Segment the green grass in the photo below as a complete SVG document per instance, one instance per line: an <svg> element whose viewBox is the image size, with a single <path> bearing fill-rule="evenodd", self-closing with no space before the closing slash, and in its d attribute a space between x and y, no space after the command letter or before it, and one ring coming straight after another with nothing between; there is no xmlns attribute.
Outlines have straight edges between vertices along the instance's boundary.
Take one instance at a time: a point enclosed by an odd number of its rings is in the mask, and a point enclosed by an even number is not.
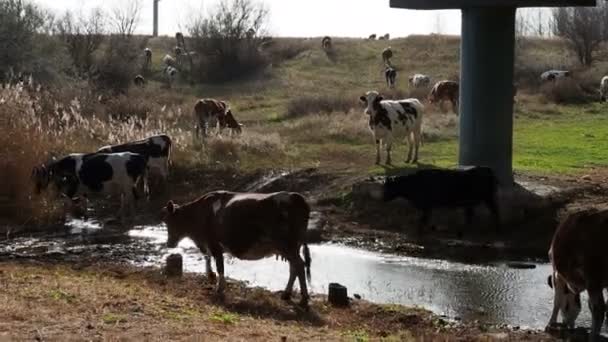
<svg viewBox="0 0 608 342"><path fill-rule="evenodd" d="M209 318L213 321L229 325L235 324L239 319L237 315L232 313L220 311L219 311L212 313Z"/></svg>

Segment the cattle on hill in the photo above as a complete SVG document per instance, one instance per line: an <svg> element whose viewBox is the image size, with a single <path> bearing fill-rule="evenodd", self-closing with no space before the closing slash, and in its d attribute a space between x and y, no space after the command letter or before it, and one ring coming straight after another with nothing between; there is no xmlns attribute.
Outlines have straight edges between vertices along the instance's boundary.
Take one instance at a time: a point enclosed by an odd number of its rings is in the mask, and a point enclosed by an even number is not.
<svg viewBox="0 0 608 342"><path fill-rule="evenodd" d="M136 75L133 80L134 84L139 87L144 87L145 85L145 78L141 75Z"/></svg>
<svg viewBox="0 0 608 342"><path fill-rule="evenodd" d="M167 224L168 236L167 246L171 248L176 247L180 240L189 237L204 254L212 256L215 260L218 277L216 291L221 295L226 287L224 275L223 253L227 253L240 259L256 260L275 255L289 262L290 269L288 283L282 296L284 300L290 299L296 277L298 278L301 292L301 304L307 307L309 298L305 275L310 279L310 269L311 261L309 249L306 243L307 227L310 214L310 206L301 194L290 192L280 192L268 194L252 193L240 193L224 191L213 191L192 202L179 206L170 201L163 209L163 221ZM207 273L211 273L210 259L206 258ZM304 261L300 254L300 250L303 246Z"/></svg>
<svg viewBox="0 0 608 342"><path fill-rule="evenodd" d="M392 65L390 60L393 56L393 52L391 48L392 47L386 47L382 52L382 58L385 65Z"/></svg>
<svg viewBox="0 0 608 342"><path fill-rule="evenodd" d="M332 45L332 41L331 37L327 36L325 36L322 40L322 49L327 50L331 49Z"/></svg>
<svg viewBox="0 0 608 342"><path fill-rule="evenodd" d="M569 77L570 77L570 73L569 71L559 70L549 70L544 72L543 72L540 77L541 81L545 82L550 81L555 81L562 78Z"/></svg>
<svg viewBox="0 0 608 342"><path fill-rule="evenodd" d="M146 70L150 68L152 61L152 53L151 49L147 48L145 48L144 51L144 69L146 69Z"/></svg>
<svg viewBox="0 0 608 342"><path fill-rule="evenodd" d="M120 196L121 202L121 213L124 219L125 207L127 205L133 214L134 202L139 198L138 185L143 181L143 190L147 193L147 160L143 155L127 152L109 154L105 153L71 154L55 161L35 167L32 173L32 177L38 194L52 185L61 193L65 194L70 200L79 195L103 194Z"/></svg>
<svg viewBox="0 0 608 342"><path fill-rule="evenodd" d="M376 36L377 38L376 34L371 34L368 38L368 40L376 40Z"/></svg>
<svg viewBox="0 0 608 342"><path fill-rule="evenodd" d="M418 152L421 139L421 130L424 107L417 99L385 100L382 95L375 91L368 91L366 94L360 97L360 101L366 105L365 114L369 116L369 127L373 134L376 144L376 164L380 164L380 156L381 144L385 145L387 154L386 163L391 165L391 151L393 140L395 135L404 137L408 140L409 150L406 162L416 163L418 159Z"/></svg>
<svg viewBox="0 0 608 342"><path fill-rule="evenodd" d="M601 101L604 102L608 101L608 76L605 76L601 79L600 84L600 93Z"/></svg>
<svg viewBox="0 0 608 342"><path fill-rule="evenodd" d="M430 77L426 75L420 74L414 74L409 77L408 80L410 87L417 88L428 87L430 84Z"/></svg>
<svg viewBox="0 0 608 342"><path fill-rule="evenodd" d="M455 114L458 115L459 97L459 83L452 81L444 80L436 83L431 90L429 94L428 99L431 104L437 103L443 110L443 101L449 101L452 105L452 109Z"/></svg>
<svg viewBox="0 0 608 342"><path fill-rule="evenodd" d="M225 122L225 117L229 108L225 102L213 99L200 99L195 104L193 112L195 118L196 124L195 137L208 137L211 128L217 129L219 123Z"/></svg>
<svg viewBox="0 0 608 342"><path fill-rule="evenodd" d="M608 287L608 256L605 251L605 242L608 237L608 209L599 210L595 209L588 209L569 214L560 224L554 233L549 252L549 257L553 267L553 273L563 280L568 291L559 291L558 286L554 286L554 307L563 308L562 313L568 319L567 324L573 324L580 309L580 299L577 305L566 305L573 295L577 295L586 290L589 297L589 307L592 315L591 340L597 340L603 323L606 306L603 295L603 289ZM553 314L548 325L555 323Z"/></svg>
<svg viewBox="0 0 608 342"><path fill-rule="evenodd" d="M387 66L386 65L384 73L387 85L390 89L395 87L397 72L393 67Z"/></svg>
<svg viewBox="0 0 608 342"><path fill-rule="evenodd" d="M168 185L167 181L169 174L170 156L172 148L172 142L169 136L163 134L149 137L141 140L129 142L123 144L109 145L100 148L97 152L102 153L111 153L130 152L139 154L143 156L147 159L147 165L149 169L150 183L156 185L157 182L151 180L159 179L163 184L166 190ZM150 187L154 189L155 185Z"/></svg>
<svg viewBox="0 0 608 342"><path fill-rule="evenodd" d="M498 229L500 225L500 221L497 200L498 181L491 168L477 166L466 169L451 170L445 169L424 169L409 175L388 177L384 185L384 200L389 201L399 198L407 199L413 206L422 212L419 229L423 228L429 221L434 208L460 208L464 209L467 224L471 224L475 206L484 203L493 215Z"/></svg>

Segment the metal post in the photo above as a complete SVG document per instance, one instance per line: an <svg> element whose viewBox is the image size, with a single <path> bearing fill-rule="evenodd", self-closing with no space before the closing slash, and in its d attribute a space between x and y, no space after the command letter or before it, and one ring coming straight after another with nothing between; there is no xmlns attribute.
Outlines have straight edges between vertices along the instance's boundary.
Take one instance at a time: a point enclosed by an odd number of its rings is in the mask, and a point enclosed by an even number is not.
<svg viewBox="0 0 608 342"><path fill-rule="evenodd" d="M491 167L495 172L502 186L509 186L513 185L512 162L513 115L513 83L515 8L500 7L496 8L466 8L462 10L462 26L460 88L460 121L459 164L463 166L478 165Z"/></svg>
<svg viewBox="0 0 608 342"><path fill-rule="evenodd" d="M158 35L158 2L161 0L153 0L153 37L157 37Z"/></svg>

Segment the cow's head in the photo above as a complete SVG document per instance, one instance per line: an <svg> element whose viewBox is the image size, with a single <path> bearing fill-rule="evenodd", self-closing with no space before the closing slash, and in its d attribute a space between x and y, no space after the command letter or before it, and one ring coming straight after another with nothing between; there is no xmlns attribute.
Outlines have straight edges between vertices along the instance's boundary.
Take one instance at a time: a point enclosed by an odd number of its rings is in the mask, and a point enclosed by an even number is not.
<svg viewBox="0 0 608 342"><path fill-rule="evenodd" d="M165 207L161 210L162 220L167 226L168 235L167 244L167 248L173 248L177 247L178 243L186 236L186 230L187 226L184 223L181 217L181 208L176 204L170 200Z"/></svg>
<svg viewBox="0 0 608 342"><path fill-rule="evenodd" d="M365 104L366 108L365 110L365 114L369 115L373 115L379 107L380 106L380 102L384 99L382 95L381 95L376 91L368 91L365 95L361 96L360 97L360 101Z"/></svg>
<svg viewBox="0 0 608 342"><path fill-rule="evenodd" d="M242 132L242 124L238 123L234 117L230 108L228 108L226 112L225 120L225 124L228 128L232 129L234 133L241 134Z"/></svg>
<svg viewBox="0 0 608 342"><path fill-rule="evenodd" d="M549 275L547 280L549 285L554 291L555 296L554 297L555 302L554 305L559 307L563 322L568 328L574 328L576 320L581 310L581 306L580 293L576 293L571 289L569 287L564 279L558 274L554 272L553 275Z"/></svg>

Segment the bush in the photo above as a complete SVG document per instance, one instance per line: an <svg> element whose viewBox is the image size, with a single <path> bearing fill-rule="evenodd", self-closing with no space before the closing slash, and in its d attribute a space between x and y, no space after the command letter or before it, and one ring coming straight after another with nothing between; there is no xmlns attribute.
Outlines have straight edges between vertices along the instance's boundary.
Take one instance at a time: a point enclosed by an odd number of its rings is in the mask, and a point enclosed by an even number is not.
<svg viewBox="0 0 608 342"><path fill-rule="evenodd" d="M130 36L125 36L115 35L110 37L107 47L102 56L96 61L95 70L92 74L91 82L98 90L105 91L109 91L115 94L125 94L132 83L133 77L139 72L139 55L146 43L146 39L140 39Z"/></svg>
<svg viewBox="0 0 608 342"><path fill-rule="evenodd" d="M560 104L579 104L591 101L592 99L589 95L585 93L577 81L572 78L564 78L553 82L548 82L541 86L541 92L548 101Z"/></svg>
<svg viewBox="0 0 608 342"><path fill-rule="evenodd" d="M325 114L329 114L335 112L340 112L347 113L350 109L354 108L358 97L337 96L321 95L315 95L313 96L303 96L292 98L288 103L286 116L289 118L295 118L311 114L316 114L320 113Z"/></svg>
<svg viewBox="0 0 608 342"><path fill-rule="evenodd" d="M188 28L194 49L200 56L204 56L195 67L195 72L201 81L209 81L220 82L232 80L249 75L266 67L269 63L269 58L261 52L260 47L263 41L261 31L268 19L268 12L264 6L249 0L222 0L217 7L205 17L197 20Z"/></svg>

